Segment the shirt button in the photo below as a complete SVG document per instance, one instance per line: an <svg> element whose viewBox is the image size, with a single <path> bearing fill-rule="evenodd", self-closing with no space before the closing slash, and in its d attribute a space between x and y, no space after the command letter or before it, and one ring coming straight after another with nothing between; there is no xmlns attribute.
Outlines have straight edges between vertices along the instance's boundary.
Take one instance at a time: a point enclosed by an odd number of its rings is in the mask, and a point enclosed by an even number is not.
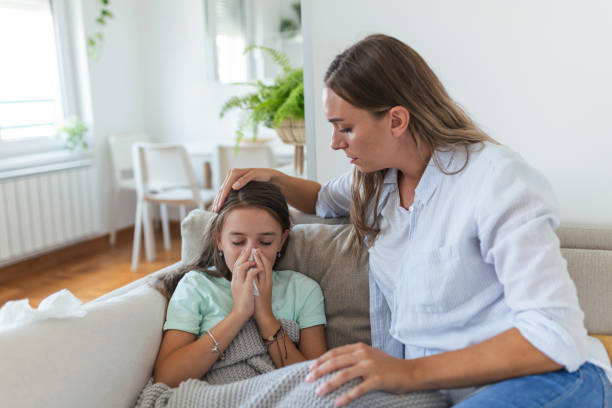
<svg viewBox="0 0 612 408"><path fill-rule="evenodd" d="M414 207L415 206L411 205L408 210L411 211L413 211Z"/></svg>

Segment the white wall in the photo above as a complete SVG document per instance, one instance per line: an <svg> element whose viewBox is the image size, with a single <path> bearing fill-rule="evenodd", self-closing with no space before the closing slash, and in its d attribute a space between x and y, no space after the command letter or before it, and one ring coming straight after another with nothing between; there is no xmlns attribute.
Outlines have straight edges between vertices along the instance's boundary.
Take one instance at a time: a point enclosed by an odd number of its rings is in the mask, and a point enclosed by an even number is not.
<svg viewBox="0 0 612 408"><path fill-rule="evenodd" d="M450 1L384 0L374 2L366 0L304 1L304 25L308 24L305 55L312 54L311 64L305 65L307 107L311 138L309 146L316 151L308 156L310 169L316 154L316 180L325 181L351 168L342 152L333 152L329 147L331 127L325 120L321 99L322 81L327 66L336 54L370 33L381 32L398 37L420 53L440 78L451 96L462 105L477 123L494 138L516 150L549 178L558 193L562 222L612 225L612 122L610 118L612 87L612 54L609 47L612 34L612 3L605 0L572 1L568 0L519 0L508 2L477 0Z"/></svg>
<svg viewBox="0 0 612 408"><path fill-rule="evenodd" d="M204 10L203 1L188 1L172 2L165 0L135 0L139 12L135 22L139 28L139 32L144 120L146 129L159 141L188 142L200 140L208 140L212 143L230 141L235 131L235 119L231 116L226 120L219 120L219 112L222 105L230 96L245 90L244 88L221 84L212 80L209 71L211 67L206 54Z"/></svg>
<svg viewBox="0 0 612 408"><path fill-rule="evenodd" d="M253 89L249 87L221 84L213 80L206 39L204 0L169 1L165 0L130 0L111 2L110 9L115 15L102 30L105 39L97 59L85 58L80 67L83 80L81 84L82 115L90 126L93 138L93 151L98 169L103 232L107 231L111 195L112 177L108 152L108 135L142 129L149 132L155 141L204 144L233 143L239 116L237 111L232 111L222 119L218 118L222 104L233 95L241 95ZM95 22L100 6L99 0L84 0L72 3L73 21L81 25L81 30L90 35L100 28ZM120 198L119 229L134 224L135 195L125 192ZM73 43L83 45L84 34L75 29ZM261 129L260 136L277 137L272 130ZM201 160L196 164L196 173L201 182Z"/></svg>
<svg viewBox="0 0 612 408"><path fill-rule="evenodd" d="M133 1L111 2L111 9L115 15L103 30L104 40L98 59L87 59L80 70L87 69L87 73L81 73L87 83L81 83L81 102L84 116L93 136L92 147L98 174L102 232L107 232L112 182L107 139L110 134L142 129L144 127L141 82L141 65L139 57L138 27L134 23L136 16L140 11ZM92 35L99 29L95 21L99 13L99 0L82 0L80 8L72 4L78 13L82 13L82 24L86 35ZM119 219L120 228L134 223L135 195L125 194L121 198L121 213ZM84 42L84 38L74 38L75 43ZM83 35L79 30L75 30L75 36Z"/></svg>
<svg viewBox="0 0 612 408"><path fill-rule="evenodd" d="M206 51L203 1L131 0L111 3L110 9L115 15L102 30L105 39L97 59L86 59L87 81L83 104L88 106L84 114L93 134L93 150L98 168L103 232L107 231L111 195L112 177L107 146L109 134L145 129L158 142L198 143L203 142L213 145L220 142L231 142L235 133L238 115L233 113L220 120L218 114L222 105L230 96L245 92L247 88L220 84L211 79ZM118 229L134 223L135 195L125 191L120 198ZM93 34L98 28L95 22L99 9L99 0L83 0L82 5L82 22L86 33ZM197 172L198 178L202 178L201 172Z"/></svg>

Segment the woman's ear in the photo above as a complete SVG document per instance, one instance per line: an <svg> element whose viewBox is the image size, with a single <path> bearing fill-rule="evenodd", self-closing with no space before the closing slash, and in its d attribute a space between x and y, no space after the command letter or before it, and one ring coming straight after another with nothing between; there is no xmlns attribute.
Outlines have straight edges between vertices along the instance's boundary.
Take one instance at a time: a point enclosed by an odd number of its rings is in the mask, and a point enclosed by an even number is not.
<svg viewBox="0 0 612 408"><path fill-rule="evenodd" d="M405 107L401 106L395 106L389 110L391 121L391 132L394 137L399 137L403 135L408 127L410 120L410 113Z"/></svg>

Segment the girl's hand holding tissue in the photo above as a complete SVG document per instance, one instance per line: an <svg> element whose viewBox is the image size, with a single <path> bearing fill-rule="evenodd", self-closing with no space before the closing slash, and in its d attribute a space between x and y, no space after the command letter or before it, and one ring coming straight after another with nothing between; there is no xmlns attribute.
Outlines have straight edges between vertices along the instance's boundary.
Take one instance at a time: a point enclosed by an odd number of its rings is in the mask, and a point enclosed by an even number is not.
<svg viewBox="0 0 612 408"><path fill-rule="evenodd" d="M254 259L258 272L254 280L259 292L259 296L255 297L255 307L254 316L255 320L259 322L267 319L268 320L276 319L273 314L271 302L273 282L273 277L272 262L260 251L256 251L254 254Z"/></svg>
<svg viewBox="0 0 612 408"><path fill-rule="evenodd" d="M237 259L233 268L232 274L231 287L233 302L233 312L247 320L253 315L255 308L254 297L254 286L255 278L259 271L256 267L256 262L248 260L251 250L250 248L245 248Z"/></svg>

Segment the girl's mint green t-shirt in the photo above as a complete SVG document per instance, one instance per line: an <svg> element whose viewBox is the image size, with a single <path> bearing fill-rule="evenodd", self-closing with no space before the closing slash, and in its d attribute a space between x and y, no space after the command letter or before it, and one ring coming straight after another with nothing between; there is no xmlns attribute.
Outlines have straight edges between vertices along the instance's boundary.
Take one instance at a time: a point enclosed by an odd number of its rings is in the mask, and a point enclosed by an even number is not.
<svg viewBox="0 0 612 408"><path fill-rule="evenodd" d="M232 311L233 303L230 282L224 278L211 276L203 272L189 271L179 282L174 293L169 301L166 318L163 330L174 329L188 332L200 337L219 323ZM312 279L300 273L289 270L275 271L273 273L272 306L273 313L276 317L295 321L301 329L326 323L323 294L319 285Z"/></svg>

